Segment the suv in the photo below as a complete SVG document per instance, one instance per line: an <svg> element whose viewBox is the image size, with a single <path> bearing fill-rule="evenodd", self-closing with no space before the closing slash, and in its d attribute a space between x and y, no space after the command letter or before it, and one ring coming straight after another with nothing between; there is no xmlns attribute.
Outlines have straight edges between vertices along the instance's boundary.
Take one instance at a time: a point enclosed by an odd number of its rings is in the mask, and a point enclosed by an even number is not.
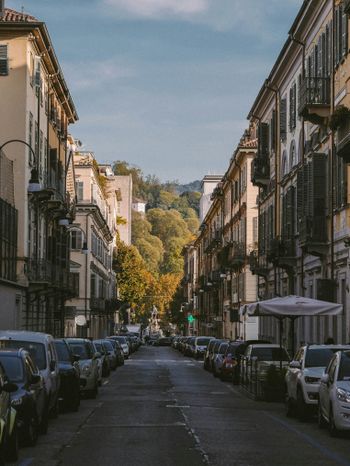
<svg viewBox="0 0 350 466"><path fill-rule="evenodd" d="M11 348L18 349L23 348L28 351L34 362L37 366L43 379L46 392L46 414L51 414L54 418L58 413L60 378L58 364L58 359L52 335L39 332L8 330L0 330L0 345L4 348Z"/></svg>
<svg viewBox="0 0 350 466"><path fill-rule="evenodd" d="M337 351L346 350L350 350L350 345L307 345L300 348L289 365L285 378L287 391L286 398L286 412L287 416L297 415L299 419L305 420L312 410L317 409L321 377L333 356Z"/></svg>

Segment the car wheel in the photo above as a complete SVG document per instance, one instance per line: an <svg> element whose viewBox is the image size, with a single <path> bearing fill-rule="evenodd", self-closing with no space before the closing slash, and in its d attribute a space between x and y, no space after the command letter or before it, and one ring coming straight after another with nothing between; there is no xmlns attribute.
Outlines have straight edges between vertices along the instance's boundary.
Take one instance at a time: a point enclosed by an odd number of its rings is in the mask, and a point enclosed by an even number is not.
<svg viewBox="0 0 350 466"><path fill-rule="evenodd" d="M295 406L291 398L287 395L286 394L285 403L285 413L287 417L291 417L290 418L295 416Z"/></svg>
<svg viewBox="0 0 350 466"><path fill-rule="evenodd" d="M37 442L38 438L38 426L37 417L35 413L32 413L32 414L28 422L27 428L26 429L24 441L26 446L35 446Z"/></svg>
<svg viewBox="0 0 350 466"><path fill-rule="evenodd" d="M331 436L334 437L338 437L339 435L339 431L337 428L335 424L333 412L332 407L330 407L329 418L329 431Z"/></svg>
<svg viewBox="0 0 350 466"><path fill-rule="evenodd" d="M304 422L307 420L308 416L308 408L304 400L303 394L301 388L298 388L297 393L297 416L300 421Z"/></svg>
<svg viewBox="0 0 350 466"><path fill-rule="evenodd" d="M18 457L19 449L19 439L18 434L17 423L16 421L11 434L9 438L8 443L5 450L6 459L11 462L17 461Z"/></svg>
<svg viewBox="0 0 350 466"><path fill-rule="evenodd" d="M326 421L322 413L321 407L319 402L318 404L317 416L318 422L318 427L322 429L326 427Z"/></svg>

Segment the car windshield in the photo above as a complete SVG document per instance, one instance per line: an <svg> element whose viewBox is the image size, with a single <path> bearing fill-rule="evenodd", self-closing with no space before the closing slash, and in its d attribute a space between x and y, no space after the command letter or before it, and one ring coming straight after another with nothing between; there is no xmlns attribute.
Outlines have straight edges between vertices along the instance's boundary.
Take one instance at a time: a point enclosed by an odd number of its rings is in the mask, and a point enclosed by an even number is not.
<svg viewBox="0 0 350 466"><path fill-rule="evenodd" d="M339 351L339 348L316 348L314 349L308 349L306 353L305 363L305 367L327 367L329 362L333 356L335 352Z"/></svg>
<svg viewBox="0 0 350 466"><path fill-rule="evenodd" d="M80 356L80 359L92 359L92 353L90 347L83 342L69 342L69 345L73 353Z"/></svg>
<svg viewBox="0 0 350 466"><path fill-rule="evenodd" d="M198 337L196 345L197 344L199 346L207 346L210 340L209 338L199 338Z"/></svg>
<svg viewBox="0 0 350 466"><path fill-rule="evenodd" d="M23 348L28 351L30 355L40 370L44 370L47 366L46 361L45 346L40 343L24 341L12 340L2 340L1 342L3 347L12 348L18 349Z"/></svg>
<svg viewBox="0 0 350 466"><path fill-rule="evenodd" d="M113 351L114 349L112 343L109 341L103 341L103 347L104 347L106 351Z"/></svg>
<svg viewBox="0 0 350 466"><path fill-rule="evenodd" d="M264 348L253 348L251 352L251 357L257 357L258 361L289 361L289 358L287 353L285 349L283 348L274 347L272 348L266 347Z"/></svg>
<svg viewBox="0 0 350 466"><path fill-rule="evenodd" d="M20 358L16 356L1 356L1 362L5 370L7 376L10 381L14 383L18 382L22 382L24 379L24 375L23 366L22 362Z"/></svg>
<svg viewBox="0 0 350 466"><path fill-rule="evenodd" d="M56 341L54 342L56 350L58 356L58 360L64 362L71 362L71 359L68 347L67 346L64 342Z"/></svg>
<svg viewBox="0 0 350 466"><path fill-rule="evenodd" d="M350 351L349 351L342 353L338 375L338 380L341 381L350 381Z"/></svg>

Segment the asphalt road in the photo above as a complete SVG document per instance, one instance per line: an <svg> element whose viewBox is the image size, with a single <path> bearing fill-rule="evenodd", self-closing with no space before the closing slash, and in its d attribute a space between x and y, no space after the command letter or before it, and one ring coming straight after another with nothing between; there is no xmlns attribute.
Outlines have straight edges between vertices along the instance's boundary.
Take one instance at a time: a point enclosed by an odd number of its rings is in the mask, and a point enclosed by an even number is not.
<svg viewBox="0 0 350 466"><path fill-rule="evenodd" d="M135 354L104 383L96 400L83 400L80 412L63 414L51 422L47 436L41 436L36 448L22 448L18 466L57 466L102 465L139 466L197 466L201 465L268 466L329 466L337 465L350 466L350 437L332 439L326 430L320 430L315 422L303 423L285 418L282 404L259 402L249 399L236 388L215 378L202 368L202 363L184 357L172 348L144 346Z"/></svg>

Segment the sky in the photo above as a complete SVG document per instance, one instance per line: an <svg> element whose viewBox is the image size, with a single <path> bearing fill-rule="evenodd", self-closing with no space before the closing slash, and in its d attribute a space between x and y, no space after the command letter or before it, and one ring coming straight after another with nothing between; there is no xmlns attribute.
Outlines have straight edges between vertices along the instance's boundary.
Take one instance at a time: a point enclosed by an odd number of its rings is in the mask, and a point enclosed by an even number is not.
<svg viewBox="0 0 350 466"><path fill-rule="evenodd" d="M199 179L208 174L224 174L241 136L248 124L246 117L258 93L287 37L288 32L303 0L4 0L7 7L31 14L46 23L56 52L79 115L79 121L70 127L71 134L82 141L84 150L92 150L99 162L110 163L116 160L124 160L141 168L144 174L156 174L162 181L177 180L183 183Z"/></svg>

